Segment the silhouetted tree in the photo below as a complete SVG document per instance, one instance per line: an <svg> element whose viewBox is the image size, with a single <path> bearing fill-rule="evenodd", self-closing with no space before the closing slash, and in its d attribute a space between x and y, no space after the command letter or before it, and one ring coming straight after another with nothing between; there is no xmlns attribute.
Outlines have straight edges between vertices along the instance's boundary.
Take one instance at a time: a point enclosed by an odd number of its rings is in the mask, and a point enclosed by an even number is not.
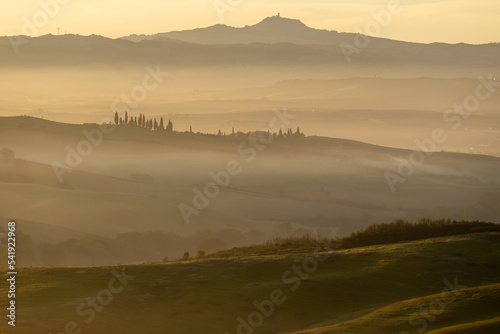
<svg viewBox="0 0 500 334"><path fill-rule="evenodd" d="M125 115L125 124L128 124L128 112L126 112Z"/></svg>
<svg viewBox="0 0 500 334"><path fill-rule="evenodd" d="M119 123L119 119L118 112L115 112L114 121L117 126Z"/></svg>
<svg viewBox="0 0 500 334"><path fill-rule="evenodd" d="M164 122L162 116L160 119L160 123L158 129L161 131L165 130L164 126Z"/></svg>
<svg viewBox="0 0 500 334"><path fill-rule="evenodd" d="M166 130L168 132L173 132L173 124L169 119Z"/></svg>

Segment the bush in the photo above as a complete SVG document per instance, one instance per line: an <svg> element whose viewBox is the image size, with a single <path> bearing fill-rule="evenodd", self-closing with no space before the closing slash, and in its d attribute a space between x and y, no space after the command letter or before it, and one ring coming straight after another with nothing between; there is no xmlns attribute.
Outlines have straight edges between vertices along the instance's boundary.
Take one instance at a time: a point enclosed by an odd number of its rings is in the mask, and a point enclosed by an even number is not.
<svg viewBox="0 0 500 334"><path fill-rule="evenodd" d="M186 261L190 259L190 257L189 252L186 251L181 259L182 261Z"/></svg>
<svg viewBox="0 0 500 334"><path fill-rule="evenodd" d="M267 242L266 245L277 249L296 248L309 248L318 246L321 243L317 239L312 237L310 234L307 234L299 238L295 237L276 238Z"/></svg>

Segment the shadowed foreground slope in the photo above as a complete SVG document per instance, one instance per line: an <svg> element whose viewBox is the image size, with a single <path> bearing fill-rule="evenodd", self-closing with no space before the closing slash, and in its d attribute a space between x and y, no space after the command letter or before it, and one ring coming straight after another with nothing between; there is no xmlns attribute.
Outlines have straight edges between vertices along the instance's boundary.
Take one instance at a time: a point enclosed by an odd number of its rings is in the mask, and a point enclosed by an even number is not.
<svg viewBox="0 0 500 334"><path fill-rule="evenodd" d="M61 333L68 322L88 333L237 333L238 324L244 322L242 333L276 333L291 332L328 326L312 333L397 333L401 331L416 332L420 327L410 325L410 317L420 305L428 305L446 288L479 288L453 292L458 298L446 304L445 310L427 323L428 329L440 333L455 333L443 329L452 326L478 326L482 328L498 327L494 312L500 304L498 247L500 243L500 233L484 233L326 252L291 251L285 254L192 261L152 265L75 268L25 268L18 271L18 321L15 333ZM114 278L123 274L129 279L122 279L126 286ZM259 306L265 315L256 314ZM450 301L454 295L449 293L445 297ZM271 306L270 299L281 302Z"/></svg>

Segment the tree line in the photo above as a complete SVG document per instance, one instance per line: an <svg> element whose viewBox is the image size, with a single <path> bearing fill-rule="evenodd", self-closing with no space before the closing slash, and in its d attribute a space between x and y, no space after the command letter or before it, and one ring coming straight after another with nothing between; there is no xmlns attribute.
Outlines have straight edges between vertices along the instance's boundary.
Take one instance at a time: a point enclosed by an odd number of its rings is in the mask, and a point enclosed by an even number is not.
<svg viewBox="0 0 500 334"><path fill-rule="evenodd" d="M496 232L500 231L500 225L492 223L476 221L469 221L445 219L438 219L434 220L425 218L420 220L416 223L410 222L400 219L388 224L387 223L370 225L366 229L352 233L350 236L335 240L339 243L340 248L349 248L383 244L420 240L428 238L441 237L483 232Z"/></svg>
<svg viewBox="0 0 500 334"><path fill-rule="evenodd" d="M349 249L359 247L414 241L438 237L443 237L476 233L500 232L500 225L488 222L444 219L422 219L415 223L399 219L389 223L377 224L373 224L362 230L356 231L345 237L327 238L321 238L315 237L309 234L299 237L281 237L270 240L263 244L241 247L219 251L213 254L207 256L213 258L269 254L276 254L293 250L311 251L325 244L334 249Z"/></svg>
<svg viewBox="0 0 500 334"><path fill-rule="evenodd" d="M155 131L162 131L173 132L173 123L169 120L165 127L163 116L161 117L159 123L156 118L152 119L146 119L145 115L141 113L138 118L131 116L130 118L127 111L123 119L118 113L119 112L115 112L114 119L114 123L117 125L130 125L139 127Z"/></svg>
<svg viewBox="0 0 500 334"><path fill-rule="evenodd" d="M147 119L145 115L141 113L138 117L130 116L126 111L124 117L122 117L115 111L114 120L115 125L125 125L134 126L147 129L154 131L159 131L174 132L172 122L169 118L168 122L164 122L163 117L160 117L159 121L155 118ZM268 137L272 136L276 138L291 138L296 137L300 138L306 136L301 132L299 127L294 131L289 128L285 130L281 129L276 133L264 132ZM242 132L235 132L234 126L230 135L231 136L249 135ZM224 133L219 129L216 135L219 136L226 136L225 131ZM189 133L194 133L190 125ZM257 133L261 133L264 131L257 131Z"/></svg>

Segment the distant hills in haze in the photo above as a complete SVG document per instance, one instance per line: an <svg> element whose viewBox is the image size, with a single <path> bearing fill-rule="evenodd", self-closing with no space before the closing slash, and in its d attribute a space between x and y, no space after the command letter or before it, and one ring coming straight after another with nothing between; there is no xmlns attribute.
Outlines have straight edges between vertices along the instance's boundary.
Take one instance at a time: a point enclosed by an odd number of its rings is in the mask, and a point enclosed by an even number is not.
<svg viewBox="0 0 500 334"><path fill-rule="evenodd" d="M338 43L340 35L351 35L349 34L342 34L335 31L319 30L308 27L299 20L275 16L266 18L257 24L240 28L219 24L205 28L200 28L192 30L176 31L151 35L132 35L121 38L136 42L144 40L150 40L164 38L194 43L201 44L233 44L264 43L290 43L302 45L309 45L313 44L326 45L330 45Z"/></svg>
<svg viewBox="0 0 500 334"><path fill-rule="evenodd" d="M169 66L348 66L340 44L355 45L355 38L361 37L356 34L310 28L298 20L275 16L267 18L257 24L240 28L219 25L191 30L162 33L151 35L132 35L114 39L97 36L63 35L59 36L47 35L33 38L23 37L23 44L19 45L19 53L14 52L11 44L12 38L6 37L0 38L0 67L39 66L84 66L93 65L120 66L157 63ZM473 45L461 44L420 44L370 37L370 44L352 56L355 61L354 66L421 66L430 67L485 68L489 71L500 68L500 44Z"/></svg>
<svg viewBox="0 0 500 334"><path fill-rule="evenodd" d="M353 38L358 34L352 33L344 33L333 30L322 30L309 27L297 19L286 18L279 16L274 16L266 18L260 22L254 25L248 25L241 28L228 26L223 24L219 24L204 28L200 28L191 30L175 31L150 35L132 35L121 37L124 39L136 42L144 40L165 39L176 40L200 44L238 44L261 43L289 43L301 45L337 45L344 42L353 44ZM418 45L418 43L403 42L380 38L369 37L379 43L390 45L400 45L409 44Z"/></svg>

